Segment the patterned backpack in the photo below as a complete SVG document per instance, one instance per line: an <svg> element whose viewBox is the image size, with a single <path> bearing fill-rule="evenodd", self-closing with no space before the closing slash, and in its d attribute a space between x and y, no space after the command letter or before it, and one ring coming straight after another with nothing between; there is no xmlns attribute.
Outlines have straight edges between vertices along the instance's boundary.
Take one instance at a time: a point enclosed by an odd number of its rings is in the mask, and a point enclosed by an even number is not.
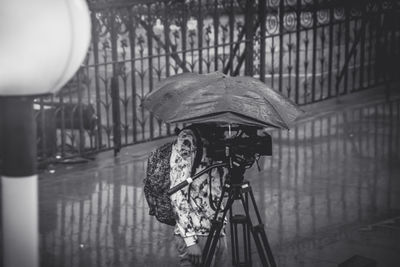
<svg viewBox="0 0 400 267"><path fill-rule="evenodd" d="M170 197L166 193L170 186L170 160L173 142L169 142L161 146L151 153L148 159L146 176L144 180L144 193L150 210L148 215L156 216L157 220L163 223L174 226L176 224L175 217L171 203Z"/></svg>
<svg viewBox="0 0 400 267"><path fill-rule="evenodd" d="M174 142L169 142L159 147L151 153L148 159L146 176L144 180L144 192L149 208L149 215L157 217L155 218L162 223L174 226L176 223L176 217L172 207L171 200L167 193L170 188L170 159ZM202 145L200 137L196 129L190 127L185 128L192 130L198 149L198 151L202 151ZM193 175L195 170L200 164L202 153L196 153L192 170L191 175Z"/></svg>

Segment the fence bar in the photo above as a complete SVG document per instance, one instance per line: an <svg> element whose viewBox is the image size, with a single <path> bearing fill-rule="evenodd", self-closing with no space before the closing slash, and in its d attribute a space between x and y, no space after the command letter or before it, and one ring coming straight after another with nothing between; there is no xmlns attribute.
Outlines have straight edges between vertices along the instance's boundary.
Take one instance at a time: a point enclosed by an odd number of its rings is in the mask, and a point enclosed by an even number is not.
<svg viewBox="0 0 400 267"><path fill-rule="evenodd" d="M339 24L338 27L337 34L336 39L337 37L337 44L336 63L336 70L335 81L336 81L335 85L336 89L335 96L338 97L340 93L340 87L341 79L339 79L339 71L341 66L340 61L341 63L341 42L342 36L341 32L342 28L342 24Z"/></svg>
<svg viewBox="0 0 400 267"><path fill-rule="evenodd" d="M259 69L260 75L260 80L265 83L265 73L266 55L265 57L266 51L266 15L267 17L266 10L266 0L259 0L259 5L258 10L259 8L259 15L258 13L260 24L260 61L259 66L260 64L260 71Z"/></svg>
<svg viewBox="0 0 400 267"><path fill-rule="evenodd" d="M370 21L369 25L368 34L368 57L367 76L368 78L367 83L368 88L371 85L372 81L372 71L373 65L372 67L373 57L373 41L374 29L374 25L376 25L376 19L375 15L371 14L368 14L369 18L370 17L369 21Z"/></svg>
<svg viewBox="0 0 400 267"><path fill-rule="evenodd" d="M165 2L164 9L164 13L162 17L162 21L164 26L163 33L164 35L165 45L164 49L166 53L165 58L165 73L166 77L170 77L170 56L168 52L170 51L170 41L169 34L170 36L169 18L168 20L169 14L169 5ZM168 124L166 125L167 131L167 135L171 135L171 126L172 125Z"/></svg>
<svg viewBox="0 0 400 267"><path fill-rule="evenodd" d="M218 0L214 0L214 14L213 18L214 36L214 70L217 71L218 71L218 63L219 55L218 51L219 37L219 21L218 4Z"/></svg>
<svg viewBox="0 0 400 267"><path fill-rule="evenodd" d="M300 40L301 32L301 6L302 2L301 0L297 0L296 5L296 54L295 77L295 103L299 103L299 89L300 85L299 81L300 69L300 50L301 38Z"/></svg>
<svg viewBox="0 0 400 267"><path fill-rule="evenodd" d="M60 100L59 102L60 106L61 120L61 127L60 131L61 139L61 147L60 151L61 157L64 157L65 155L66 140L65 127L65 118L64 101L64 97L62 96L60 96Z"/></svg>
<svg viewBox="0 0 400 267"><path fill-rule="evenodd" d="M334 8L332 7L330 7L329 12L329 42L328 69L328 96L326 97L330 98L332 95L332 73L333 57L333 53L334 37L333 39L334 33L333 29L334 23Z"/></svg>
<svg viewBox="0 0 400 267"><path fill-rule="evenodd" d="M129 19L129 25L128 25L130 49L131 58L132 60L130 65L131 69L130 74L131 72L131 91L132 113L132 127L133 143L137 143L137 119L138 121L137 114L137 100L136 77L136 69L135 65L136 53L136 43L135 22L132 15L133 11L131 9L129 13L130 14Z"/></svg>
<svg viewBox="0 0 400 267"><path fill-rule="evenodd" d="M149 91L150 93L153 89L153 41L152 34L153 33L148 30L146 31L147 35L147 40L148 50L147 52L149 57L148 58L148 73ZM150 131L150 139L154 139L154 117L152 113L151 112L149 121ZM148 15L147 20L149 28L152 29L152 19L151 6L149 3L148 8Z"/></svg>
<svg viewBox="0 0 400 267"><path fill-rule="evenodd" d="M120 151L121 147L121 115L120 111L119 90L119 84L118 77L112 77L111 80L111 92L113 123L113 134L114 152L115 156Z"/></svg>
<svg viewBox="0 0 400 267"><path fill-rule="evenodd" d="M345 60L343 61L350 61L349 54L350 33L350 5L349 3L345 9L345 42ZM346 94L348 90L348 77L347 64L346 68L343 68L344 72L344 92L342 93Z"/></svg>
<svg viewBox="0 0 400 267"><path fill-rule="evenodd" d="M182 6L182 16L180 19L181 37L181 42L182 58L182 62L183 66L186 66L187 60L186 61L187 45L187 14L186 10L184 6ZM182 67L182 69L185 69L185 67ZM150 17L150 14L149 15Z"/></svg>
<svg viewBox="0 0 400 267"><path fill-rule="evenodd" d="M199 57L198 62L199 68L198 66L199 73L203 73L203 30L204 24L203 19L203 15L202 8L203 10L202 4L202 0L198 0L198 12L197 23L198 41L198 45L199 51L198 49Z"/></svg>
<svg viewBox="0 0 400 267"><path fill-rule="evenodd" d="M245 47L245 75L248 76L252 76L253 74L253 63L254 65L253 58L254 54L253 43L254 30L253 29L254 3L254 0L248 0L247 2L246 0L245 13L245 40L246 38Z"/></svg>
<svg viewBox="0 0 400 267"><path fill-rule="evenodd" d="M320 40L321 44L320 53L320 58L318 58L319 63L320 61L320 66L319 70L320 74L320 78L318 80L319 89L320 95L318 100L316 101L320 101L324 99L325 89L325 45L326 39L325 28L327 27L321 27L321 33Z"/></svg>
<svg viewBox="0 0 400 267"><path fill-rule="evenodd" d="M95 83L96 103L96 114L97 118L96 122L97 126L96 143L96 148L99 149L102 147L102 127L101 120L102 122L101 103L100 86L99 81L100 77L99 72L99 49L98 44L99 42L98 37L98 33L96 29L95 25L99 25L96 18L96 12L91 12L92 29L91 27L92 33L92 43L94 63L94 71L95 75L94 79ZM62 107L62 119L64 116L64 110ZM60 98L60 104L63 108L63 105ZM64 125L64 122L61 123ZM64 144L61 145L64 147Z"/></svg>
<svg viewBox="0 0 400 267"><path fill-rule="evenodd" d="M236 0L230 0L229 19L229 29L230 51L229 57L228 64L227 63L228 68L226 68L222 71L226 74L229 70L230 75L234 74L233 73L233 64L229 63L232 62L235 55L234 50L234 21L235 23L234 14L235 16L234 9L234 1Z"/></svg>
<svg viewBox="0 0 400 267"><path fill-rule="evenodd" d="M394 61L400 59L398 52L396 55L396 27L400 27L400 22L398 16L396 18L396 15L394 11L394 7L396 6L397 2L396 0L391 0L390 3L393 7L388 11L386 16L389 17L387 24L389 28L388 31L389 36L390 34L390 49L386 50L389 51L390 64L388 65L389 71L388 83L393 80L395 79L395 75L400 72L395 71L396 67L394 63ZM388 87L390 86L389 84Z"/></svg>
<svg viewBox="0 0 400 267"><path fill-rule="evenodd" d="M360 44L360 67L359 74L360 72L359 79L359 89L363 89L364 87L364 81L365 61L365 36L367 20L367 9L365 5L363 8L361 19L362 27L360 30L361 37Z"/></svg>
<svg viewBox="0 0 400 267"><path fill-rule="evenodd" d="M111 34L110 32L111 38L111 47L112 59L113 63L112 66L112 74L110 87L111 93L111 106L112 116L113 124L112 122L113 140L114 152L115 154L119 152L121 145L121 123L119 101L119 81L118 81L120 74L119 64L117 63L118 59L118 37L117 33L118 25L116 20L118 19L117 10L113 9L115 10L111 10Z"/></svg>
<svg viewBox="0 0 400 267"><path fill-rule="evenodd" d="M79 115L78 119L79 127L78 125L79 133L79 153L82 154L84 150L85 146L84 133L83 120L82 101L82 80L81 76L82 76L79 69L77 76L78 80L78 89L77 93L78 97L78 104L77 102L78 108L78 115ZM72 125L72 128L74 128L74 125ZM74 119L75 121L75 117L74 115Z"/></svg>
<svg viewBox="0 0 400 267"><path fill-rule="evenodd" d="M283 59L284 51L283 52L284 46L283 47L284 41L283 42L284 29L284 2L285 1L281 0L279 4L279 91L282 92L283 88L282 89L283 84L282 86L283 63Z"/></svg>
<svg viewBox="0 0 400 267"><path fill-rule="evenodd" d="M46 153L47 143L48 142L47 138L47 134L45 124L46 117L45 110L45 105L43 97L40 99L39 105L40 103L40 108L38 112L39 113L38 116L39 117L41 122L37 127L40 128L41 136L37 136L40 138L41 142L40 141L41 147L41 149L39 150L42 157L45 157Z"/></svg>
<svg viewBox="0 0 400 267"><path fill-rule="evenodd" d="M358 19L354 19L353 22L352 32L353 40L353 44L352 49L355 48L354 52L349 54L349 66L351 66L350 63L352 59L352 65L353 67L350 71L349 69L351 76L352 80L351 84L349 80L349 84L350 84L349 92L353 92L356 88L356 63L358 51L358 43L355 43L355 36L357 36L357 28L359 23Z"/></svg>
<svg viewBox="0 0 400 267"><path fill-rule="evenodd" d="M312 61L312 78L311 97L311 102L315 102L316 79L316 72L317 52L318 47L317 40L317 29L318 19L317 15L318 5L318 0L314 0L313 9L313 25L312 29L313 35L313 42Z"/></svg>

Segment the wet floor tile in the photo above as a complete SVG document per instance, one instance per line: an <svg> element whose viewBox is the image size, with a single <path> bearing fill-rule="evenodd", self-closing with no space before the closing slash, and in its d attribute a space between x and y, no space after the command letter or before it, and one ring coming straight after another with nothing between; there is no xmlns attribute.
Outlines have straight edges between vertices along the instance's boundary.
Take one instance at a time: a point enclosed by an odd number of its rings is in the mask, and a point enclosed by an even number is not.
<svg viewBox="0 0 400 267"><path fill-rule="evenodd" d="M395 101L318 115L300 123L289 132L273 132L273 156L263 158L259 161L260 173L255 166L246 172L246 177L251 183L255 196L278 266L335 266L356 254L374 258L382 266L389 267L400 261L400 246L397 241L400 236L400 102ZM42 266L177 266L177 260L171 227L161 224L149 215L143 192L142 183L146 166L146 154L133 156L124 152L119 158L93 162L83 167L72 168L68 171L42 175L40 181L40 239ZM259 264L254 248L255 266Z"/></svg>

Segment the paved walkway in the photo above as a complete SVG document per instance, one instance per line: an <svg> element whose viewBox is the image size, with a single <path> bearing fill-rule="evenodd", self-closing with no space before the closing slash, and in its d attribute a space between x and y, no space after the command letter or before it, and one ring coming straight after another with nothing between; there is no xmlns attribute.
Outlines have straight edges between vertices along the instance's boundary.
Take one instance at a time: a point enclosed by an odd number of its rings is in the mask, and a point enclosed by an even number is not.
<svg viewBox="0 0 400 267"><path fill-rule="evenodd" d="M294 267L299 266L314 267L335 266L356 254L376 260L380 267L397 267L400 260L400 153L400 100L394 96L390 102L384 102L381 94L371 92L341 99L341 104L330 102L307 107L308 116L302 120L289 132L273 132L273 156L264 158L260 161L261 171L253 168L246 172L246 177L251 183L279 267ZM172 236L172 228L161 224L149 216L142 185L148 151L166 140L126 148L114 159L112 152L101 153L94 161L84 164L57 165L46 170L40 177L40 211L41 255L43 267L106 266L177 266L177 258ZM253 248L255 267L260 265L257 257ZM364 104L357 104L361 98Z"/></svg>

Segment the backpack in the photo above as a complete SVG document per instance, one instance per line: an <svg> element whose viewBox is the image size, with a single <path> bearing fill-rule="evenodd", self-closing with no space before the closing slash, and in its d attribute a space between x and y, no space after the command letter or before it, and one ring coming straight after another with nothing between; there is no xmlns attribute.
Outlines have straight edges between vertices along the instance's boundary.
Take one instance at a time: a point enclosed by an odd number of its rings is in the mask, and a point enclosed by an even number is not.
<svg viewBox="0 0 400 267"><path fill-rule="evenodd" d="M144 192L149 208L149 215L154 216L159 222L173 226L176 224L176 218L170 198L167 192L170 188L170 159L172 151L172 147L175 142L169 142L152 151L148 159L147 166L146 176L144 180ZM200 164L202 156L202 144L200 136L196 129L190 126L182 130L188 129L192 130L196 142L197 150L191 172L191 176L193 176L195 171Z"/></svg>

